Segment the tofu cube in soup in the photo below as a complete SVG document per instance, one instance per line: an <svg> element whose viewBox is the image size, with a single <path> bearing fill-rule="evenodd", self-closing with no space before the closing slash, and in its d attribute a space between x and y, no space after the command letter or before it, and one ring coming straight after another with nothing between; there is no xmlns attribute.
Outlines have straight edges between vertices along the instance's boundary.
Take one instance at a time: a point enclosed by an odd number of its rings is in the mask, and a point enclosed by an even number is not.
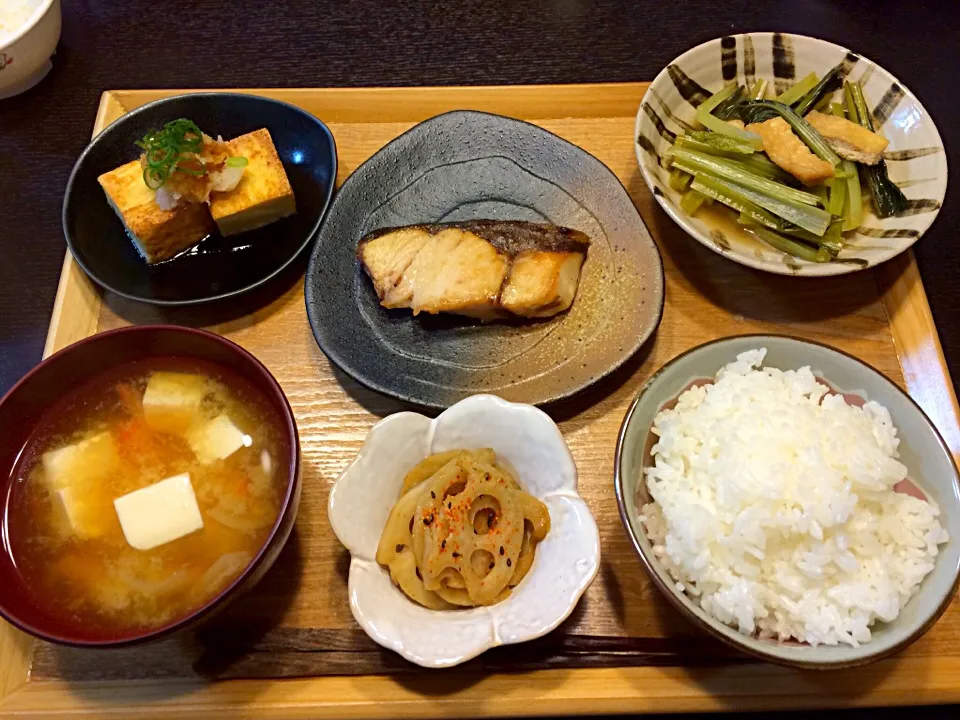
<svg viewBox="0 0 960 720"><path fill-rule="evenodd" d="M296 206L293 191L268 130L260 129L228 141L231 154L248 160L245 173L238 186L229 192L211 194L210 211L222 235L227 236L258 228L296 213Z"/></svg>
<svg viewBox="0 0 960 720"><path fill-rule="evenodd" d="M160 431L181 434L187 432L199 412L204 399L210 392L209 383L202 377L185 373L155 372L150 377L143 398L143 406L145 421L153 428Z"/></svg>
<svg viewBox="0 0 960 720"><path fill-rule="evenodd" d="M189 430L186 437L191 447L199 460L206 464L219 460L227 458L242 447L252 445L252 439L236 426L227 415L221 414L209 421L198 425Z"/></svg>
<svg viewBox="0 0 960 720"><path fill-rule="evenodd" d="M161 209L155 201L156 193L144 184L142 167L139 160L133 160L97 178L111 206L123 222L127 233L142 256L151 264L167 260L198 243L214 231L214 225L207 207L201 203L182 203L169 210Z"/></svg>
<svg viewBox="0 0 960 720"><path fill-rule="evenodd" d="M49 492L54 493L62 489L76 485L82 485L105 478L118 467L120 460L112 435L108 432L104 432L79 442L51 451L43 453L41 460L43 472L43 480Z"/></svg>
<svg viewBox="0 0 960 720"><path fill-rule="evenodd" d="M89 483L65 487L57 491L52 497L54 505L64 524L65 533L83 539L98 537L107 533L116 522L110 507L110 499L102 492L102 488Z"/></svg>
<svg viewBox="0 0 960 720"><path fill-rule="evenodd" d="M203 520L191 482L189 473L184 473L127 494L115 500L114 505L125 537L130 546L139 550L149 550L187 535L203 528Z"/></svg>

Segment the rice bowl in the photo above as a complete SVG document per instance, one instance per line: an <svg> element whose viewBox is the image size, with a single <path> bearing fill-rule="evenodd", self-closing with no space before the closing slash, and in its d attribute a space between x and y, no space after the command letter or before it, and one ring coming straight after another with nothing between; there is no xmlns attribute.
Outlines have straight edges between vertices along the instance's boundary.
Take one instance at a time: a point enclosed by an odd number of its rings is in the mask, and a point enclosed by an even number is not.
<svg viewBox="0 0 960 720"><path fill-rule="evenodd" d="M933 568L939 545L948 541L936 504L893 489L908 480L906 467L897 460L899 440L888 409L873 400L860 406L817 380L808 366L792 371L762 366L765 348L746 351L719 371L714 382L684 390L674 408L662 410L654 420L653 466L645 469L646 484L653 501L641 507L641 520L655 553L683 592L696 599L707 613L747 635L817 644L856 646L871 640L870 626L877 621L892 622Z"/></svg>
<svg viewBox="0 0 960 720"><path fill-rule="evenodd" d="M960 576L960 481L953 458L933 424L911 398L880 373L851 356L825 346L788 337L766 335L725 338L692 349L668 362L645 384L625 416L618 441L615 486L621 520L651 579L675 608L702 629L742 651L772 662L798 667L829 669L862 665L896 653L928 631L952 601ZM715 474L742 481L725 485L721 504L758 508L724 537L714 534L694 551L677 541L700 537L711 513L700 507L686 534L668 542L666 522L658 529L648 506L656 499L643 470L656 464L649 451L662 439L651 432L656 417L690 387L713 377L741 353L767 347L765 366L796 370L808 364L813 378L793 372L791 383L827 383L836 391L844 426L859 415L865 428L884 427L884 406L891 421L887 432L874 438L878 481L863 474L847 493L858 496L852 508L871 505L877 519L882 515L873 502L893 487L924 498L896 497L883 514L899 507L921 515L911 520L921 539L902 542L903 565L886 579L901 584L904 591L863 593L863 582L883 585L868 574L872 564L861 546L864 534L846 530L846 544L836 545L839 520L830 525L830 503L815 499L830 483L822 479L816 491L810 479L790 496L820 527L808 523L805 535L791 525L795 519L783 514L778 528L770 510L786 492L736 471ZM737 586L734 571L745 574L765 566L755 551L776 561L782 545L807 555L805 571L792 560L777 582L799 582L792 594L780 587L771 601L772 575ZM807 477L820 461L807 459L781 473L782 477ZM890 532L908 534L900 519L887 519L879 543L888 545ZM850 441L835 428L822 434L845 452ZM831 393L824 387L812 387L806 401L813 407L822 403L811 398ZM830 580L831 595L814 578L818 566ZM695 507L688 492L675 506ZM717 502L716 483L709 502L696 498L701 506ZM816 533L833 542L826 553ZM839 577L847 581L846 593L834 587ZM771 442L767 438L758 456L766 457ZM679 446L670 450L674 462L684 450ZM789 446L800 432L790 425ZM705 591L709 597L706 610L700 600ZM738 596L734 586L752 590ZM832 501L840 508L842 491ZM722 422L712 432L724 433ZM686 573L670 574L683 566Z"/></svg>

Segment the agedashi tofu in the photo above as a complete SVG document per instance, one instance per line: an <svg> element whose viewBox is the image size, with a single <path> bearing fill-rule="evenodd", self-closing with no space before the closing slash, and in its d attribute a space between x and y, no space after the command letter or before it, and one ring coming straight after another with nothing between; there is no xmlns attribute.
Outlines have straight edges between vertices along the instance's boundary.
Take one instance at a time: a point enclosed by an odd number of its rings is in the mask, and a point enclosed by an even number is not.
<svg viewBox="0 0 960 720"><path fill-rule="evenodd" d="M186 435L188 442L199 460L203 463L208 464L217 460L225 459L238 450L251 442L248 436L235 426L226 414L222 414L207 422L191 428Z"/></svg>
<svg viewBox="0 0 960 720"><path fill-rule="evenodd" d="M247 157L248 163L244 175L237 187L229 192L211 194L210 211L222 235L227 236L258 228L296 213L296 206L293 191L268 130L260 129L231 140L227 143L233 156Z"/></svg>
<svg viewBox="0 0 960 720"><path fill-rule="evenodd" d="M189 473L183 473L129 493L114 500L114 507L126 540L134 549L149 550L202 529L203 521L190 479Z"/></svg>
<svg viewBox="0 0 960 720"><path fill-rule="evenodd" d="M104 432L87 439L43 454L41 460L44 482L48 490L52 493L75 485L79 486L103 479L118 468L120 460L112 435L108 432Z"/></svg>
<svg viewBox="0 0 960 720"><path fill-rule="evenodd" d="M146 186L143 179L143 169L139 160L134 160L100 176L98 180L106 195L110 204L122 221L126 231L140 253L148 263L157 263L171 258L202 240L216 230L206 205L200 203L182 203L169 210L161 209L155 201L155 192Z"/></svg>
<svg viewBox="0 0 960 720"><path fill-rule="evenodd" d="M154 372L149 378L142 402L146 422L153 428L161 431L181 434L187 431L197 415L204 399L210 393L210 387L206 380L200 376L183 373L167 372Z"/></svg>

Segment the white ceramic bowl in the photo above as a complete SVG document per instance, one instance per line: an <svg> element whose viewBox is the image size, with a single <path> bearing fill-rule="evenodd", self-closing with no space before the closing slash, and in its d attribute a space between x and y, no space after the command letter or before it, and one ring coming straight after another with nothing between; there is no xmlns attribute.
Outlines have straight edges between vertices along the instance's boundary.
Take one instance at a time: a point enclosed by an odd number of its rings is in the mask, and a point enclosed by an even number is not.
<svg viewBox="0 0 960 720"><path fill-rule="evenodd" d="M889 73L871 61L840 46L813 38L783 33L749 33L716 39L695 47L674 60L656 77L642 100L635 126L635 149L644 180L662 207L683 229L702 244L724 256L751 267L775 273L808 276L845 274L884 262L909 248L930 227L943 201L947 182L947 166L943 143L931 117L914 95ZM881 220L870 213L839 258L866 261L856 264L847 262L815 263L794 259L736 230L710 225L700 217L689 217L679 206L679 194L668 187L667 172L660 164L676 133L682 133L694 120L696 104L734 78L740 85L765 77L778 92L814 70L820 76L846 60L850 79L861 81L875 117L875 127L891 141L885 154L890 178L901 187L912 203L903 215ZM774 56L780 57L775 74Z"/></svg>
<svg viewBox="0 0 960 720"><path fill-rule="evenodd" d="M10 0L10 13L23 7L24 24L17 30L13 30L13 37L5 42L0 38L0 99L8 98L26 91L42 80L52 67L51 58L55 51L61 33L61 0Z"/></svg>
<svg viewBox="0 0 960 720"><path fill-rule="evenodd" d="M360 453L335 484L330 494L328 514L335 534L352 555L349 572L349 598L354 617L372 639L420 666L436 668L455 666L495 646L528 641L550 632L568 617L598 572L600 560L599 530L585 502L578 496L576 466L557 426L546 414L530 405L515 404L490 395L476 395L455 404L433 420L412 412L397 413L379 422L371 430ZM548 505L552 528L539 546L530 572L507 599L490 607L444 611L429 610L406 598L375 559L376 548L391 509L399 498L404 474L427 455L453 449L476 449L490 446L515 472L524 489Z"/></svg>

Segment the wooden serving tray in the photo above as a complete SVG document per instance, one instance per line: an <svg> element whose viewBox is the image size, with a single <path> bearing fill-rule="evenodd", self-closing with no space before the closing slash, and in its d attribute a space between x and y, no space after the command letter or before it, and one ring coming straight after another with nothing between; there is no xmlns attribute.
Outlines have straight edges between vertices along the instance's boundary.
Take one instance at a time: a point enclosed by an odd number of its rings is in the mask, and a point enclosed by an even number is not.
<svg viewBox="0 0 960 720"><path fill-rule="evenodd" d="M226 309L164 310L100 295L67 255L46 346L47 354L92 333L130 323L170 322L207 327L227 336L255 353L279 379L298 417L304 462L303 497L294 534L275 567L251 593L197 633L127 650L82 652L36 641L0 622L0 716L51 715L60 711L86 716L207 718L444 717L937 703L960 701L960 609L956 600L929 634L897 657L857 670L822 673L795 671L748 660L695 630L668 605L648 579L620 524L613 489L614 448L621 417L644 381L665 362L692 346L727 335L761 332L785 333L829 343L867 361L909 390L936 422L956 456L960 451L957 403L917 268L910 252L874 270L833 278L794 278L760 273L727 261L685 236L654 202L639 174L633 144L634 117L646 84L517 87L251 90L299 105L326 121L337 138L341 181L381 146L419 121L450 109L482 109L532 121L593 153L621 177L662 251L666 275L666 307L658 334L625 368L570 403L552 409L578 464L581 493L599 521L603 547L603 569L572 617L551 635L531 643L494 650L455 670L425 671L374 645L352 620L346 593L348 555L332 535L326 516L327 493L378 418L401 409L400 404L366 390L331 367L314 342L304 311L301 264L291 277ZM102 96L94 133L134 107L181 91L109 91Z"/></svg>

